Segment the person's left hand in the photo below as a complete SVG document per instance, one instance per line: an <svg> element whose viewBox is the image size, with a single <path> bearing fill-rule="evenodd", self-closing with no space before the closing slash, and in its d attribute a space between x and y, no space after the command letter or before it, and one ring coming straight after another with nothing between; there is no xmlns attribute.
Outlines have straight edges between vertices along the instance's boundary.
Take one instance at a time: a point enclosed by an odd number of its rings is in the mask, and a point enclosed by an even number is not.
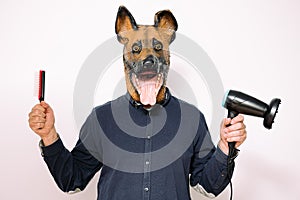
<svg viewBox="0 0 300 200"><path fill-rule="evenodd" d="M235 146L236 148L240 146L245 140L247 136L246 127L244 123L244 119L243 115L239 115L232 119L228 118L223 119L223 120L220 127L220 140L218 145L219 147L224 153L228 155L229 148L228 147L228 142L236 142ZM227 125L231 125L227 127L226 128Z"/></svg>

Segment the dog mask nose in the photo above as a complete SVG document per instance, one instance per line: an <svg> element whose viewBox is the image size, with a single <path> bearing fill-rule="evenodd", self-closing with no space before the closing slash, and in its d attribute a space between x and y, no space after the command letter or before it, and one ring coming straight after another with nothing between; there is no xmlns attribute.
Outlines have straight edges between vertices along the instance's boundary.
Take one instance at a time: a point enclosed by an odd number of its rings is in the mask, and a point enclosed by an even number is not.
<svg viewBox="0 0 300 200"><path fill-rule="evenodd" d="M145 68L149 68L153 67L155 63L154 58L152 55L150 56L148 56L143 62L144 69Z"/></svg>

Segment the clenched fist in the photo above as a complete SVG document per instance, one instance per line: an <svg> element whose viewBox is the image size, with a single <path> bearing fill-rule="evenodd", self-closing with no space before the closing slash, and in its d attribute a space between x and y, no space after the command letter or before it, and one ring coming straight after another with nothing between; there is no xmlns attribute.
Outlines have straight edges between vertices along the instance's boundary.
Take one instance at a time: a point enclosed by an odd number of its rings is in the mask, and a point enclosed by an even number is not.
<svg viewBox="0 0 300 200"><path fill-rule="evenodd" d="M224 119L221 124L220 131L220 138L221 138L218 145L224 153L228 154L229 149L228 144L228 142L236 142L235 148L236 147L237 148L238 147L245 141L247 136L246 127L244 123L244 119L243 115L239 115L232 119L228 118L226 118Z"/></svg>
<svg viewBox="0 0 300 200"><path fill-rule="evenodd" d="M45 146L52 144L53 142L57 140L58 136L54 126L55 119L53 110L52 109L48 104L43 101L41 103L34 106L29 114L29 120L28 120L30 128L38 135L40 136Z"/></svg>

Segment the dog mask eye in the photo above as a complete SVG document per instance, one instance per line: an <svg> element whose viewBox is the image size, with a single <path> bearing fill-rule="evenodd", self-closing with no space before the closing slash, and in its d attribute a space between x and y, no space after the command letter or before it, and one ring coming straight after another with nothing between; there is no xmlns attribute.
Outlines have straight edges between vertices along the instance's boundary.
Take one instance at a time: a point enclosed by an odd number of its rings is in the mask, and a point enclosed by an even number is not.
<svg viewBox="0 0 300 200"><path fill-rule="evenodd" d="M141 51L141 45L140 45L136 43L136 45L135 43L132 47L132 52L135 53L140 53Z"/></svg>
<svg viewBox="0 0 300 200"><path fill-rule="evenodd" d="M153 39L153 46L154 50L159 51L163 49L163 47L162 43L154 38Z"/></svg>
<svg viewBox="0 0 300 200"><path fill-rule="evenodd" d="M155 44L154 48L157 52L158 51L162 49L162 44L158 43L159 44Z"/></svg>

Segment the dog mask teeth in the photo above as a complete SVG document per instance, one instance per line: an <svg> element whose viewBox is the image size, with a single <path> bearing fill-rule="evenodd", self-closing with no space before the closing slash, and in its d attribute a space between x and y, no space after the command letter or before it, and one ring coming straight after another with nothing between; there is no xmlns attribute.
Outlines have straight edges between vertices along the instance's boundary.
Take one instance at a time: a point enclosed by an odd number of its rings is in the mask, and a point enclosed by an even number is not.
<svg viewBox="0 0 300 200"><path fill-rule="evenodd" d="M156 97L158 93L164 82L163 77L164 79L164 77L163 73L156 74L155 77L148 79L139 79L139 77L137 74L133 73L132 72L131 78L132 76L132 80L131 80L136 90L140 96L140 100L142 104L146 105L150 105L153 106L156 102Z"/></svg>

